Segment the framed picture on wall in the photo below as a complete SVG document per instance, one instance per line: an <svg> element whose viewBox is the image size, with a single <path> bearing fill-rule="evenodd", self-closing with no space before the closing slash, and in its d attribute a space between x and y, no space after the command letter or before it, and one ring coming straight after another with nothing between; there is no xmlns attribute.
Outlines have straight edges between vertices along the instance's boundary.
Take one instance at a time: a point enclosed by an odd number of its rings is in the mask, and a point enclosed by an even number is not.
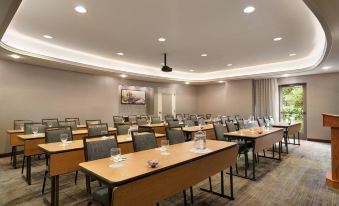
<svg viewBox="0 0 339 206"><path fill-rule="evenodd" d="M121 104L128 104L141 105L145 105L145 100L146 92L142 90L137 90L125 89L121 89Z"/></svg>

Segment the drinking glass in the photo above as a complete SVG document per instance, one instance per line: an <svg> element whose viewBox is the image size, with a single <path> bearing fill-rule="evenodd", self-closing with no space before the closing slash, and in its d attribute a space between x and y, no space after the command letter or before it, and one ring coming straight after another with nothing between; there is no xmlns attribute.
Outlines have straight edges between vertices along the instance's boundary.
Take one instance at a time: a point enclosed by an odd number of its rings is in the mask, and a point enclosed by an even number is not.
<svg viewBox="0 0 339 206"><path fill-rule="evenodd" d="M111 148L111 159L113 162L110 166L110 167L115 168L121 167L121 149L119 148Z"/></svg>
<svg viewBox="0 0 339 206"><path fill-rule="evenodd" d="M20 130L24 130L24 125L20 125Z"/></svg>
<svg viewBox="0 0 339 206"><path fill-rule="evenodd" d="M62 143L62 146L66 146L66 145L68 138L68 134L60 134L60 139Z"/></svg>
<svg viewBox="0 0 339 206"><path fill-rule="evenodd" d="M52 123L48 123L48 127L52 127Z"/></svg>
<svg viewBox="0 0 339 206"><path fill-rule="evenodd" d="M37 135L38 133L38 128L36 127L32 127L32 131L33 135Z"/></svg>
<svg viewBox="0 0 339 206"><path fill-rule="evenodd" d="M169 141L167 140L161 140L161 154L164 155L168 155L169 154L168 150L169 152Z"/></svg>

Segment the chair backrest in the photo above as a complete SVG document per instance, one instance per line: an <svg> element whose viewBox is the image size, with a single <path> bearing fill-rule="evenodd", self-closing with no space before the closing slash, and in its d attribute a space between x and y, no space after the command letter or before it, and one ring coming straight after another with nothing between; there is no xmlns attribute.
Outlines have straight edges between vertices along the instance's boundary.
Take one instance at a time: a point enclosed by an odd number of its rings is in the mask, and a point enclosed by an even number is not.
<svg viewBox="0 0 339 206"><path fill-rule="evenodd" d="M234 117L237 121L241 119L240 116L241 115L234 115Z"/></svg>
<svg viewBox="0 0 339 206"><path fill-rule="evenodd" d="M59 121L59 126L61 127L70 126L74 132L75 129L76 131L77 129L77 124L76 120L72 120L74 121Z"/></svg>
<svg viewBox="0 0 339 206"><path fill-rule="evenodd" d="M33 123L33 121L31 120L14 120L14 125L13 129L15 130L19 130L23 128L24 128L24 124L27 123Z"/></svg>
<svg viewBox="0 0 339 206"><path fill-rule="evenodd" d="M275 122L273 117L271 116L270 115L269 120L270 124L274 124Z"/></svg>
<svg viewBox="0 0 339 206"><path fill-rule="evenodd" d="M153 124L160 123L161 123L161 121L160 117L152 117L151 119Z"/></svg>
<svg viewBox="0 0 339 206"><path fill-rule="evenodd" d="M137 119L137 124L138 126L148 124L147 119Z"/></svg>
<svg viewBox="0 0 339 206"><path fill-rule="evenodd" d="M38 133L44 133L46 128L47 127L45 123L25 123L24 126L24 134L33 134L33 133L32 129L35 128L39 129L38 130Z"/></svg>
<svg viewBox="0 0 339 206"><path fill-rule="evenodd" d="M128 134L128 131L130 127L130 125L126 124L117 124L116 126L117 130L117 134L120 135Z"/></svg>
<svg viewBox="0 0 339 206"><path fill-rule="evenodd" d="M212 118L212 114L206 114L206 119L211 119Z"/></svg>
<svg viewBox="0 0 339 206"><path fill-rule="evenodd" d="M204 118L198 118L198 124L201 125L205 125L206 123Z"/></svg>
<svg viewBox="0 0 339 206"><path fill-rule="evenodd" d="M145 119L146 121L150 118L146 115L140 115L140 118L138 119Z"/></svg>
<svg viewBox="0 0 339 206"><path fill-rule="evenodd" d="M225 128L223 125L224 124L213 124L214 132L215 132L216 140L223 141L225 141L226 140L224 136L224 133L227 132L226 126Z"/></svg>
<svg viewBox="0 0 339 206"><path fill-rule="evenodd" d="M115 128L117 124L125 123L124 122L124 118L121 116L113 116L113 120L114 126Z"/></svg>
<svg viewBox="0 0 339 206"><path fill-rule="evenodd" d="M47 127L51 128L52 127L59 127L59 125L58 118L53 118L51 119L42 119L42 123L44 123L48 126Z"/></svg>
<svg viewBox="0 0 339 206"><path fill-rule="evenodd" d="M197 119L197 115L190 115L190 119L193 121L196 121Z"/></svg>
<svg viewBox="0 0 339 206"><path fill-rule="evenodd" d="M47 143L60 142L60 135L63 134L67 134L68 136L68 141L73 140L72 129L70 126L65 126L67 127L50 128L46 128L45 133L45 142Z"/></svg>
<svg viewBox="0 0 339 206"><path fill-rule="evenodd" d="M257 118L258 125L261 127L266 125L265 124L264 119L260 118Z"/></svg>
<svg viewBox="0 0 339 206"><path fill-rule="evenodd" d="M269 117L264 117L264 121L265 125L270 124L270 121Z"/></svg>
<svg viewBox="0 0 339 206"><path fill-rule="evenodd" d="M157 146L155 134L151 132L152 133L144 133L132 132L132 135L134 152L156 148Z"/></svg>
<svg viewBox="0 0 339 206"><path fill-rule="evenodd" d="M183 114L184 116L183 115L184 119L189 119L190 117L190 115L188 114Z"/></svg>
<svg viewBox="0 0 339 206"><path fill-rule="evenodd" d="M235 117L233 116L228 116L227 119L228 117L228 121L234 121L235 119Z"/></svg>
<svg viewBox="0 0 339 206"><path fill-rule="evenodd" d="M129 115L128 118L129 122L132 123L136 123L137 117L136 115Z"/></svg>
<svg viewBox="0 0 339 206"><path fill-rule="evenodd" d="M190 126L195 126L195 124L192 120L188 119L186 120L184 120L184 121L185 126L192 127Z"/></svg>
<svg viewBox="0 0 339 206"><path fill-rule="evenodd" d="M183 121L184 117L183 118L183 114L176 114L176 119L179 121Z"/></svg>
<svg viewBox="0 0 339 206"><path fill-rule="evenodd" d="M173 115L165 115L165 121L167 122L175 120L174 119Z"/></svg>
<svg viewBox="0 0 339 206"><path fill-rule="evenodd" d="M232 132L236 131L236 127L234 123L232 122L227 121L226 124L226 125L228 132Z"/></svg>
<svg viewBox="0 0 339 206"><path fill-rule="evenodd" d="M176 128L181 127L179 123L179 121L175 120L171 120L173 121L168 121L168 127L171 128Z"/></svg>
<svg viewBox="0 0 339 206"><path fill-rule="evenodd" d="M99 137L84 137L83 140L84 147L85 161L90 161L100 159L107 158L111 156L111 150L112 148L116 148L118 147L116 135L114 133L114 138L103 139Z"/></svg>
<svg viewBox="0 0 339 206"><path fill-rule="evenodd" d="M88 129L88 125L95 124L101 124L101 120L86 120L86 126Z"/></svg>
<svg viewBox="0 0 339 206"><path fill-rule="evenodd" d="M198 114L197 117L200 118L205 118L205 115L203 114Z"/></svg>
<svg viewBox="0 0 339 206"><path fill-rule="evenodd" d="M76 124L79 125L80 125L80 118L76 117L72 117L74 118L65 118L65 120L66 122L71 121L76 121Z"/></svg>
<svg viewBox="0 0 339 206"><path fill-rule="evenodd" d="M102 123L98 124L92 124L88 125L88 135L89 137L96 136L104 135L108 135L108 124L106 123Z"/></svg>
<svg viewBox="0 0 339 206"><path fill-rule="evenodd" d="M245 125L247 127L245 128L259 127L259 125L257 121L253 121Z"/></svg>
<svg viewBox="0 0 339 206"><path fill-rule="evenodd" d="M175 144L182 143L186 141L186 138L182 130L183 129L176 129L166 128L166 136L169 141L169 144Z"/></svg>
<svg viewBox="0 0 339 206"><path fill-rule="evenodd" d="M226 124L227 118L228 120L227 116L223 116L225 115L221 116L221 119L220 117L222 124Z"/></svg>
<svg viewBox="0 0 339 206"><path fill-rule="evenodd" d="M237 120L238 124L238 128L241 129L245 129L246 127L243 119L239 119Z"/></svg>

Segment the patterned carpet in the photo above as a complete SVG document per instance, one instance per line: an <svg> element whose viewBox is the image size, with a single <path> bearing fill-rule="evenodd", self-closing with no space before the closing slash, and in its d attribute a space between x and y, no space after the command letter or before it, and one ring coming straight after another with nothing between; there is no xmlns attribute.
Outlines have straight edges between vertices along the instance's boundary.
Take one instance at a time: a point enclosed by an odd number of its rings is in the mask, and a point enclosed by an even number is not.
<svg viewBox="0 0 339 206"><path fill-rule="evenodd" d="M199 190L199 187L207 187L209 181L204 181L199 184L194 186L194 205L205 206L234 205L245 205L266 206L273 205L277 206L282 205L300 206L323 205L339 205L339 193L326 188L324 184L325 176L330 167L330 145L325 143L301 141L302 146L290 146L290 155L283 154L283 161L260 158L260 163L257 168L257 181L248 180L237 177L234 178L234 190L235 200L224 199ZM45 205L43 201L43 197L50 198L50 179L47 180L45 194L41 196L41 192L45 160L33 160L32 165L32 185L28 186L22 177L21 173L21 169L12 169L9 163L11 158L0 158L0 205L3 206ZM60 205L64 206L73 205L87 205L84 177L80 172L77 185L74 185L74 173L60 176ZM182 192L159 203L163 206L172 205L183 205L183 199ZM214 190L219 191L220 187L220 174L213 176ZM225 192L229 193L229 178L225 174ZM243 172L243 158L241 157L239 161L239 172ZM19 160L23 159L19 156Z"/></svg>

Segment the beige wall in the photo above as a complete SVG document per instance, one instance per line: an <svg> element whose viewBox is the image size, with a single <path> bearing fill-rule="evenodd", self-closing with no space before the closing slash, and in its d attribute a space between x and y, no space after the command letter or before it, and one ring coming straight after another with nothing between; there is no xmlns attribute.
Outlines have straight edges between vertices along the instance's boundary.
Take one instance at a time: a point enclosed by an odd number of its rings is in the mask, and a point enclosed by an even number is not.
<svg viewBox="0 0 339 206"><path fill-rule="evenodd" d="M176 97L177 113L182 112L196 113L196 87L187 85L154 83L103 76L91 75L44 68L36 66L29 65L0 60L0 146L0 153L10 152L9 139L6 130L12 128L14 119L31 119L39 122L43 118L52 118L56 117L60 119L67 117L79 117L83 123L86 119L99 119L112 125L112 116L120 113L126 110L126 108L120 109L120 100L119 85L126 85L153 88L154 93L154 101L151 105L155 114L157 114L157 87L168 88L174 88L177 94ZM142 112L146 109L132 108L136 111Z"/></svg>
<svg viewBox="0 0 339 206"><path fill-rule="evenodd" d="M328 74L322 74L305 76L295 77L282 78L278 79L278 85L301 83L306 83L306 93L307 115L307 138L316 139L322 139L326 140L330 139L330 128L324 128L322 124L322 113L328 113L339 114L339 73L330 73Z"/></svg>
<svg viewBox="0 0 339 206"><path fill-rule="evenodd" d="M252 114L253 106L253 94L252 90L253 86L252 80L235 80L233 81L228 81L222 84L207 85L199 86L197 88L197 99L198 103L197 108L198 113L210 113L214 115L223 114L229 115L233 115L238 114L246 118Z"/></svg>

